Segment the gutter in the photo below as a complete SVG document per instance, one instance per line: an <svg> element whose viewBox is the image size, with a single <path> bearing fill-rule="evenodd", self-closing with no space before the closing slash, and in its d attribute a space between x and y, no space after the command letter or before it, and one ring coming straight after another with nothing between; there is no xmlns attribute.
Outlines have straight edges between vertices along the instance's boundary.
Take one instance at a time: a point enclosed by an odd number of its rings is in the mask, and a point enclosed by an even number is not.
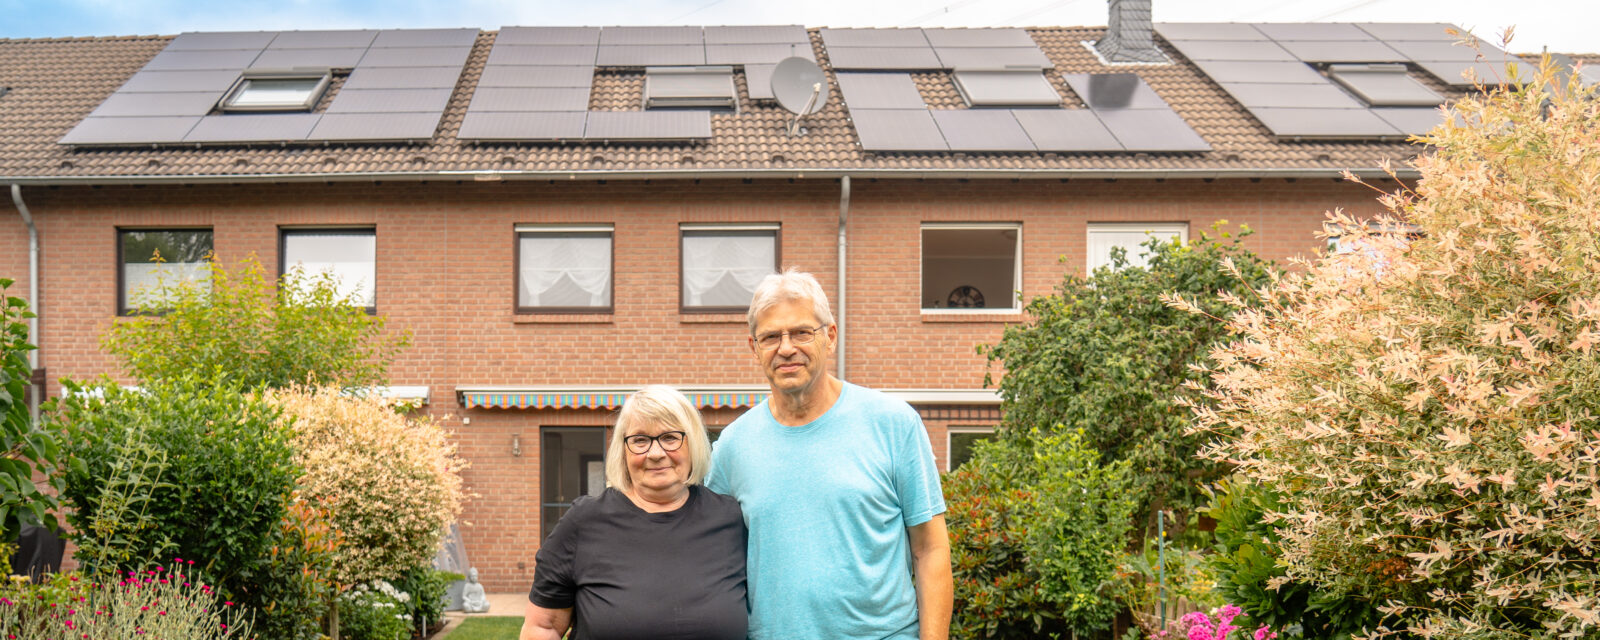
<svg viewBox="0 0 1600 640"><path fill-rule="evenodd" d="M40 343L40 314L41 310L39 284L40 278L39 257L40 253L39 236L30 211L22 197L20 184L14 183L10 186L12 199L28 230L29 240L29 289L28 300L34 317L28 319L30 343L38 347ZM34 384L30 379L30 385L35 387L30 395L29 410L34 425L39 423L40 402L46 389L45 383ZM27 356L31 374L41 368L41 348L36 348L29 351Z"/></svg>
<svg viewBox="0 0 1600 640"><path fill-rule="evenodd" d="M786 179L839 179L847 176L866 179L962 179L986 180L1111 179L1148 179L1341 178L1346 170L1360 178L1388 178L1390 174L1379 167L1347 168L1306 167L1302 168L1234 169L1035 169L994 170L892 169L791 169L691 170L676 169L611 171L509 171L499 170L465 171L244 174L199 174L162 176L0 176L0 181L30 186L121 185L341 182L460 180L491 182L524 180L589 181L597 180ZM1403 179L1419 179L1420 173L1412 167L1398 167L1393 176Z"/></svg>
<svg viewBox="0 0 1600 640"><path fill-rule="evenodd" d="M838 379L846 380L846 344L847 334L844 329L847 310L847 226L851 194L851 176L845 175L840 178L840 194L839 217L837 234L838 288L835 323L838 332L836 364Z"/></svg>

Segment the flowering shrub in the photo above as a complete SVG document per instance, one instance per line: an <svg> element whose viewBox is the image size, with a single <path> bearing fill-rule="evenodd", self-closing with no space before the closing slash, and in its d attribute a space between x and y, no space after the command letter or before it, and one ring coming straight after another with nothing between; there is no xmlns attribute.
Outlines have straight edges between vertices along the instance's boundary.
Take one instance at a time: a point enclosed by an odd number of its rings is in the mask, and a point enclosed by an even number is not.
<svg viewBox="0 0 1600 640"><path fill-rule="evenodd" d="M1149 636L1150 640L1246 640L1277 640L1278 634L1265 625L1257 626L1253 632L1247 632L1240 626L1233 623L1241 618L1242 610L1235 605L1225 605L1206 612L1197 611L1186 614L1179 619L1173 630L1158 632Z"/></svg>
<svg viewBox="0 0 1600 640"><path fill-rule="evenodd" d="M352 640L405 640L411 637L412 617L407 611L412 600L410 594L399 590L386 581L379 580L357 585L339 597L340 636Z"/></svg>
<svg viewBox="0 0 1600 640"><path fill-rule="evenodd" d="M423 637L434 628L444 623L444 610L447 604L447 589L455 574L435 570L430 566L419 566L404 572L393 582L397 588L411 595L408 610L414 623L414 634Z"/></svg>
<svg viewBox="0 0 1600 640"><path fill-rule="evenodd" d="M1576 81L1561 83L1548 63L1537 81L1464 98L1425 140L1434 150L1415 161L1421 177L1414 190L1383 196L1392 214L1381 226L1413 225L1407 239L1379 233L1341 215L1333 219L1364 244L1362 251L1324 256L1236 304L1229 321L1237 339L1214 351L1210 391L1194 410L1199 429L1221 436L1205 453L1282 492L1282 504L1267 516L1281 523L1284 578L1379 599L1399 623L1367 630L1372 634L1459 638L1593 638L1600 634L1600 378L1600 122L1600 100Z"/></svg>
<svg viewBox="0 0 1600 640"><path fill-rule="evenodd" d="M283 410L285 425L292 421L296 460L304 471L295 500L326 510L329 526L342 542L332 553L331 577L337 584L353 584L391 576L399 568L421 566L432 560L446 527L460 513L463 496L459 472L464 466L443 430L429 420L411 420L397 413L380 398L343 396L336 388L296 388L271 392L270 401Z"/></svg>
<svg viewBox="0 0 1600 640"><path fill-rule="evenodd" d="M37 586L21 579L0 590L0 632L9 640L51 640L62 638L89 640L124 640L141 637L193 640L214 640L252 637L252 624L246 615L232 615L234 603L219 597L211 586L198 581L193 574L193 561L175 559L170 568L161 567L123 574L113 583L91 583L75 574L56 574L47 582Z"/></svg>

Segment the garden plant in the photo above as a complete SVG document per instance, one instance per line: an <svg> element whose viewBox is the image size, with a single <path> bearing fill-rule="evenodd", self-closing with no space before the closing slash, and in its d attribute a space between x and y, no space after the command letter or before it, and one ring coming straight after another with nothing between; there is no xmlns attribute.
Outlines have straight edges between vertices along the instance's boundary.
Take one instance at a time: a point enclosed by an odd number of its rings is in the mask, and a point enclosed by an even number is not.
<svg viewBox="0 0 1600 640"><path fill-rule="evenodd" d="M47 468L53 464L58 451L57 439L53 432L41 429L33 423L24 395L32 375L27 354L36 348L29 343L29 330L25 320L33 317L25 300L6 294L12 280L0 278L0 452L5 452L0 457L0 542L15 541L23 524L40 524L54 529L58 524L52 511L58 506L53 495L39 491L33 480L34 471Z"/></svg>

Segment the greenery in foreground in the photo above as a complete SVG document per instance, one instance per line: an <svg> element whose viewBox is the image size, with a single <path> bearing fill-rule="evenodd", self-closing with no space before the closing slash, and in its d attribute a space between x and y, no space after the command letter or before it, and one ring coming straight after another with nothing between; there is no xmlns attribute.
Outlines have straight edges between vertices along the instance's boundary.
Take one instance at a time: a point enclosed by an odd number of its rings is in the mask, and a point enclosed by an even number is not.
<svg viewBox="0 0 1600 640"><path fill-rule="evenodd" d="M494 616L492 617L468 617L457 627L446 636L447 640L514 640L519 637L520 632L523 622L523 617Z"/></svg>

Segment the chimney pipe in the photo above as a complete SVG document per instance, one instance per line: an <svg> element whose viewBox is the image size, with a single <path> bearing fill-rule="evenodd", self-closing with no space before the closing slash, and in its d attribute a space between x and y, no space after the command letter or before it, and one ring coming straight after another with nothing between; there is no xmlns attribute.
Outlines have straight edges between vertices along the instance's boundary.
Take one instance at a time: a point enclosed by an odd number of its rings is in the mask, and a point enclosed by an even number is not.
<svg viewBox="0 0 1600 640"><path fill-rule="evenodd" d="M1108 28L1106 36L1096 44L1096 50L1105 61L1113 63L1167 63L1168 61L1155 45L1153 37L1152 0L1108 0L1109 8Z"/></svg>

